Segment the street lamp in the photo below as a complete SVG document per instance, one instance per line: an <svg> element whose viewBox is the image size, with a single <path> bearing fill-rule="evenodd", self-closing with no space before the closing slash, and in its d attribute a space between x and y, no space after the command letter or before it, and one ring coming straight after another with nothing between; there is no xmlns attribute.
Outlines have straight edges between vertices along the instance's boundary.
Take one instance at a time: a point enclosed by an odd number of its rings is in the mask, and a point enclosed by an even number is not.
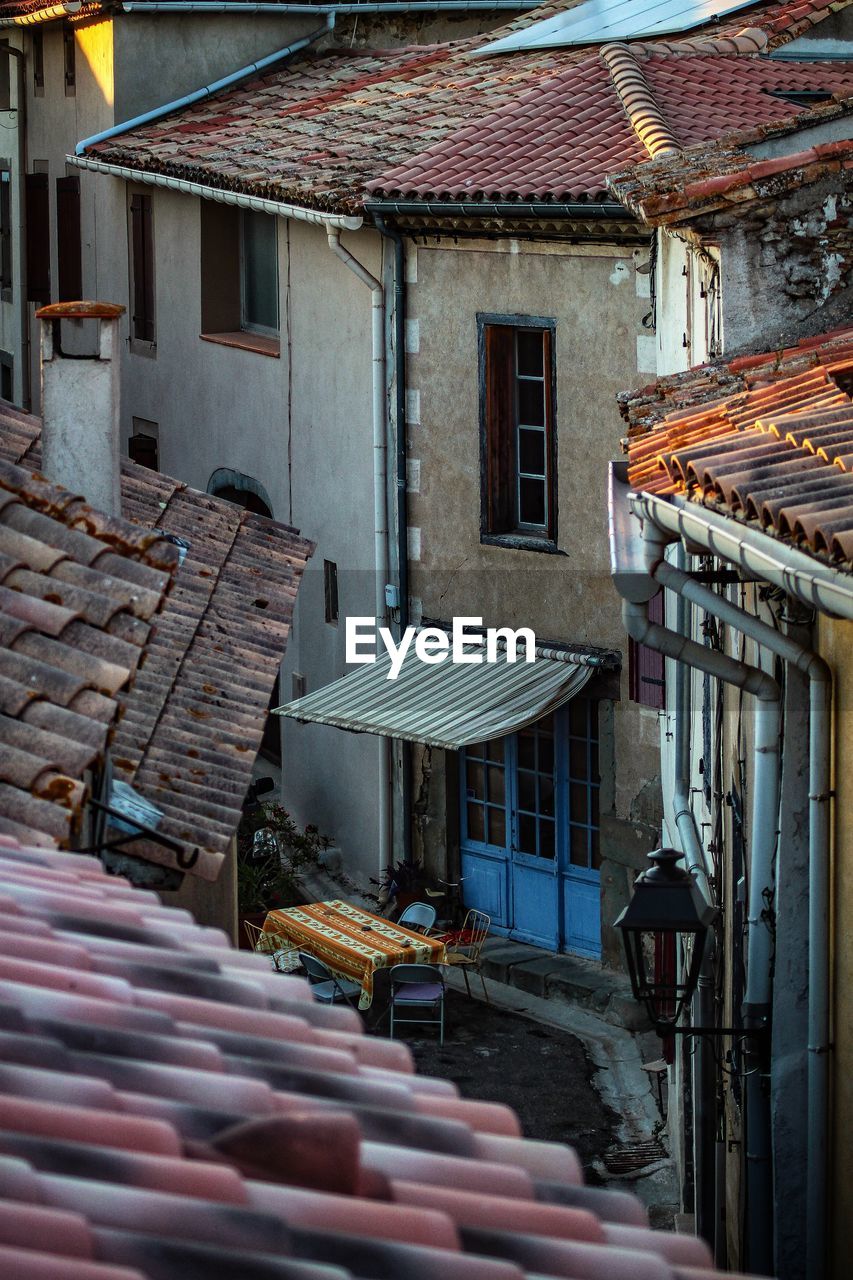
<svg viewBox="0 0 853 1280"><path fill-rule="evenodd" d="M621 930L634 997L645 1006L653 1026L662 1035L673 1033L684 1008L690 1001L697 985L708 933L716 916L716 909L706 902L692 874L677 865L683 855L675 850L663 848L648 854L652 867L638 876L631 901L615 922L615 927ZM685 967L679 961L679 938L685 955Z"/></svg>

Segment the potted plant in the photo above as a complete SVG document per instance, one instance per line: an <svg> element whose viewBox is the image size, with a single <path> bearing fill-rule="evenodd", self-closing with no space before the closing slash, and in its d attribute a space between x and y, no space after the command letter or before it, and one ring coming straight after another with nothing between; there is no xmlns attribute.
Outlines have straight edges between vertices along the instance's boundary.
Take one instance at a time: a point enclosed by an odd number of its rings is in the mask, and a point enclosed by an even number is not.
<svg viewBox="0 0 853 1280"><path fill-rule="evenodd" d="M269 910L297 904L303 900L298 873L309 865L316 865L319 853L330 846L330 839L319 834L317 827L311 824L301 830L288 812L279 803L267 803L254 806L244 814L238 832L237 888L240 946L248 945L242 923L245 919L261 927Z"/></svg>
<svg viewBox="0 0 853 1280"><path fill-rule="evenodd" d="M422 862L414 860L410 862L399 861L386 867L380 880L371 878L371 882L379 887L377 897L380 906L384 908L390 903L400 912L415 901L426 901L425 889L431 885L431 878L424 870Z"/></svg>

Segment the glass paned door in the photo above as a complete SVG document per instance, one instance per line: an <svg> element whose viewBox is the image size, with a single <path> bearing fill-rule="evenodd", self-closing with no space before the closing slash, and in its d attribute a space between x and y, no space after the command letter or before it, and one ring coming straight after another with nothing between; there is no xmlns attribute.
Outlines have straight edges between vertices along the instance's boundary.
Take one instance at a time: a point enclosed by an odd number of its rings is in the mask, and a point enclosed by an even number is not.
<svg viewBox="0 0 853 1280"><path fill-rule="evenodd" d="M469 747L460 758L462 864L466 905L487 911L496 927L520 939L553 949L564 948L598 956L600 947L598 793L598 704L577 698L566 707L504 739Z"/></svg>

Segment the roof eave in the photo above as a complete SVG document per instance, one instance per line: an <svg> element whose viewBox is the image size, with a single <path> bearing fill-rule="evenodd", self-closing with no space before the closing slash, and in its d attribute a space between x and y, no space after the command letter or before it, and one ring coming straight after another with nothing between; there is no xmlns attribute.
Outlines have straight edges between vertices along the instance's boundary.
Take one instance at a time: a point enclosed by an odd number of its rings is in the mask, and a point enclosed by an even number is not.
<svg viewBox="0 0 853 1280"><path fill-rule="evenodd" d="M340 230L356 231L362 227L364 218L356 215L310 208L306 206L260 197L247 192L224 189L182 179L162 173L99 160L86 155L67 155L67 162L76 167L120 178L124 180L160 187L204 199Z"/></svg>

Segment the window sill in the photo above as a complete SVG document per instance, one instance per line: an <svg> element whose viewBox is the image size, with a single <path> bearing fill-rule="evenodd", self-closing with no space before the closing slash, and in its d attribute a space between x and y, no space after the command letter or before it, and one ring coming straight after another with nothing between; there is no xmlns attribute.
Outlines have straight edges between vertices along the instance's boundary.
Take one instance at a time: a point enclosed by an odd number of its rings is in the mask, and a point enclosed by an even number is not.
<svg viewBox="0 0 853 1280"><path fill-rule="evenodd" d="M278 338L269 337L265 335L238 330L218 333L203 333L199 335L201 340L229 347L247 350L261 355L279 358L280 354L280 342Z"/></svg>
<svg viewBox="0 0 853 1280"><path fill-rule="evenodd" d="M481 544L497 546L513 550L522 550L564 556L568 554L557 547L557 543L548 538L541 538L529 535L508 533L504 534L482 533L480 539Z"/></svg>
<svg viewBox="0 0 853 1280"><path fill-rule="evenodd" d="M128 346L131 354L140 355L149 358L155 358L157 350L156 342L148 341L132 337L128 338Z"/></svg>

